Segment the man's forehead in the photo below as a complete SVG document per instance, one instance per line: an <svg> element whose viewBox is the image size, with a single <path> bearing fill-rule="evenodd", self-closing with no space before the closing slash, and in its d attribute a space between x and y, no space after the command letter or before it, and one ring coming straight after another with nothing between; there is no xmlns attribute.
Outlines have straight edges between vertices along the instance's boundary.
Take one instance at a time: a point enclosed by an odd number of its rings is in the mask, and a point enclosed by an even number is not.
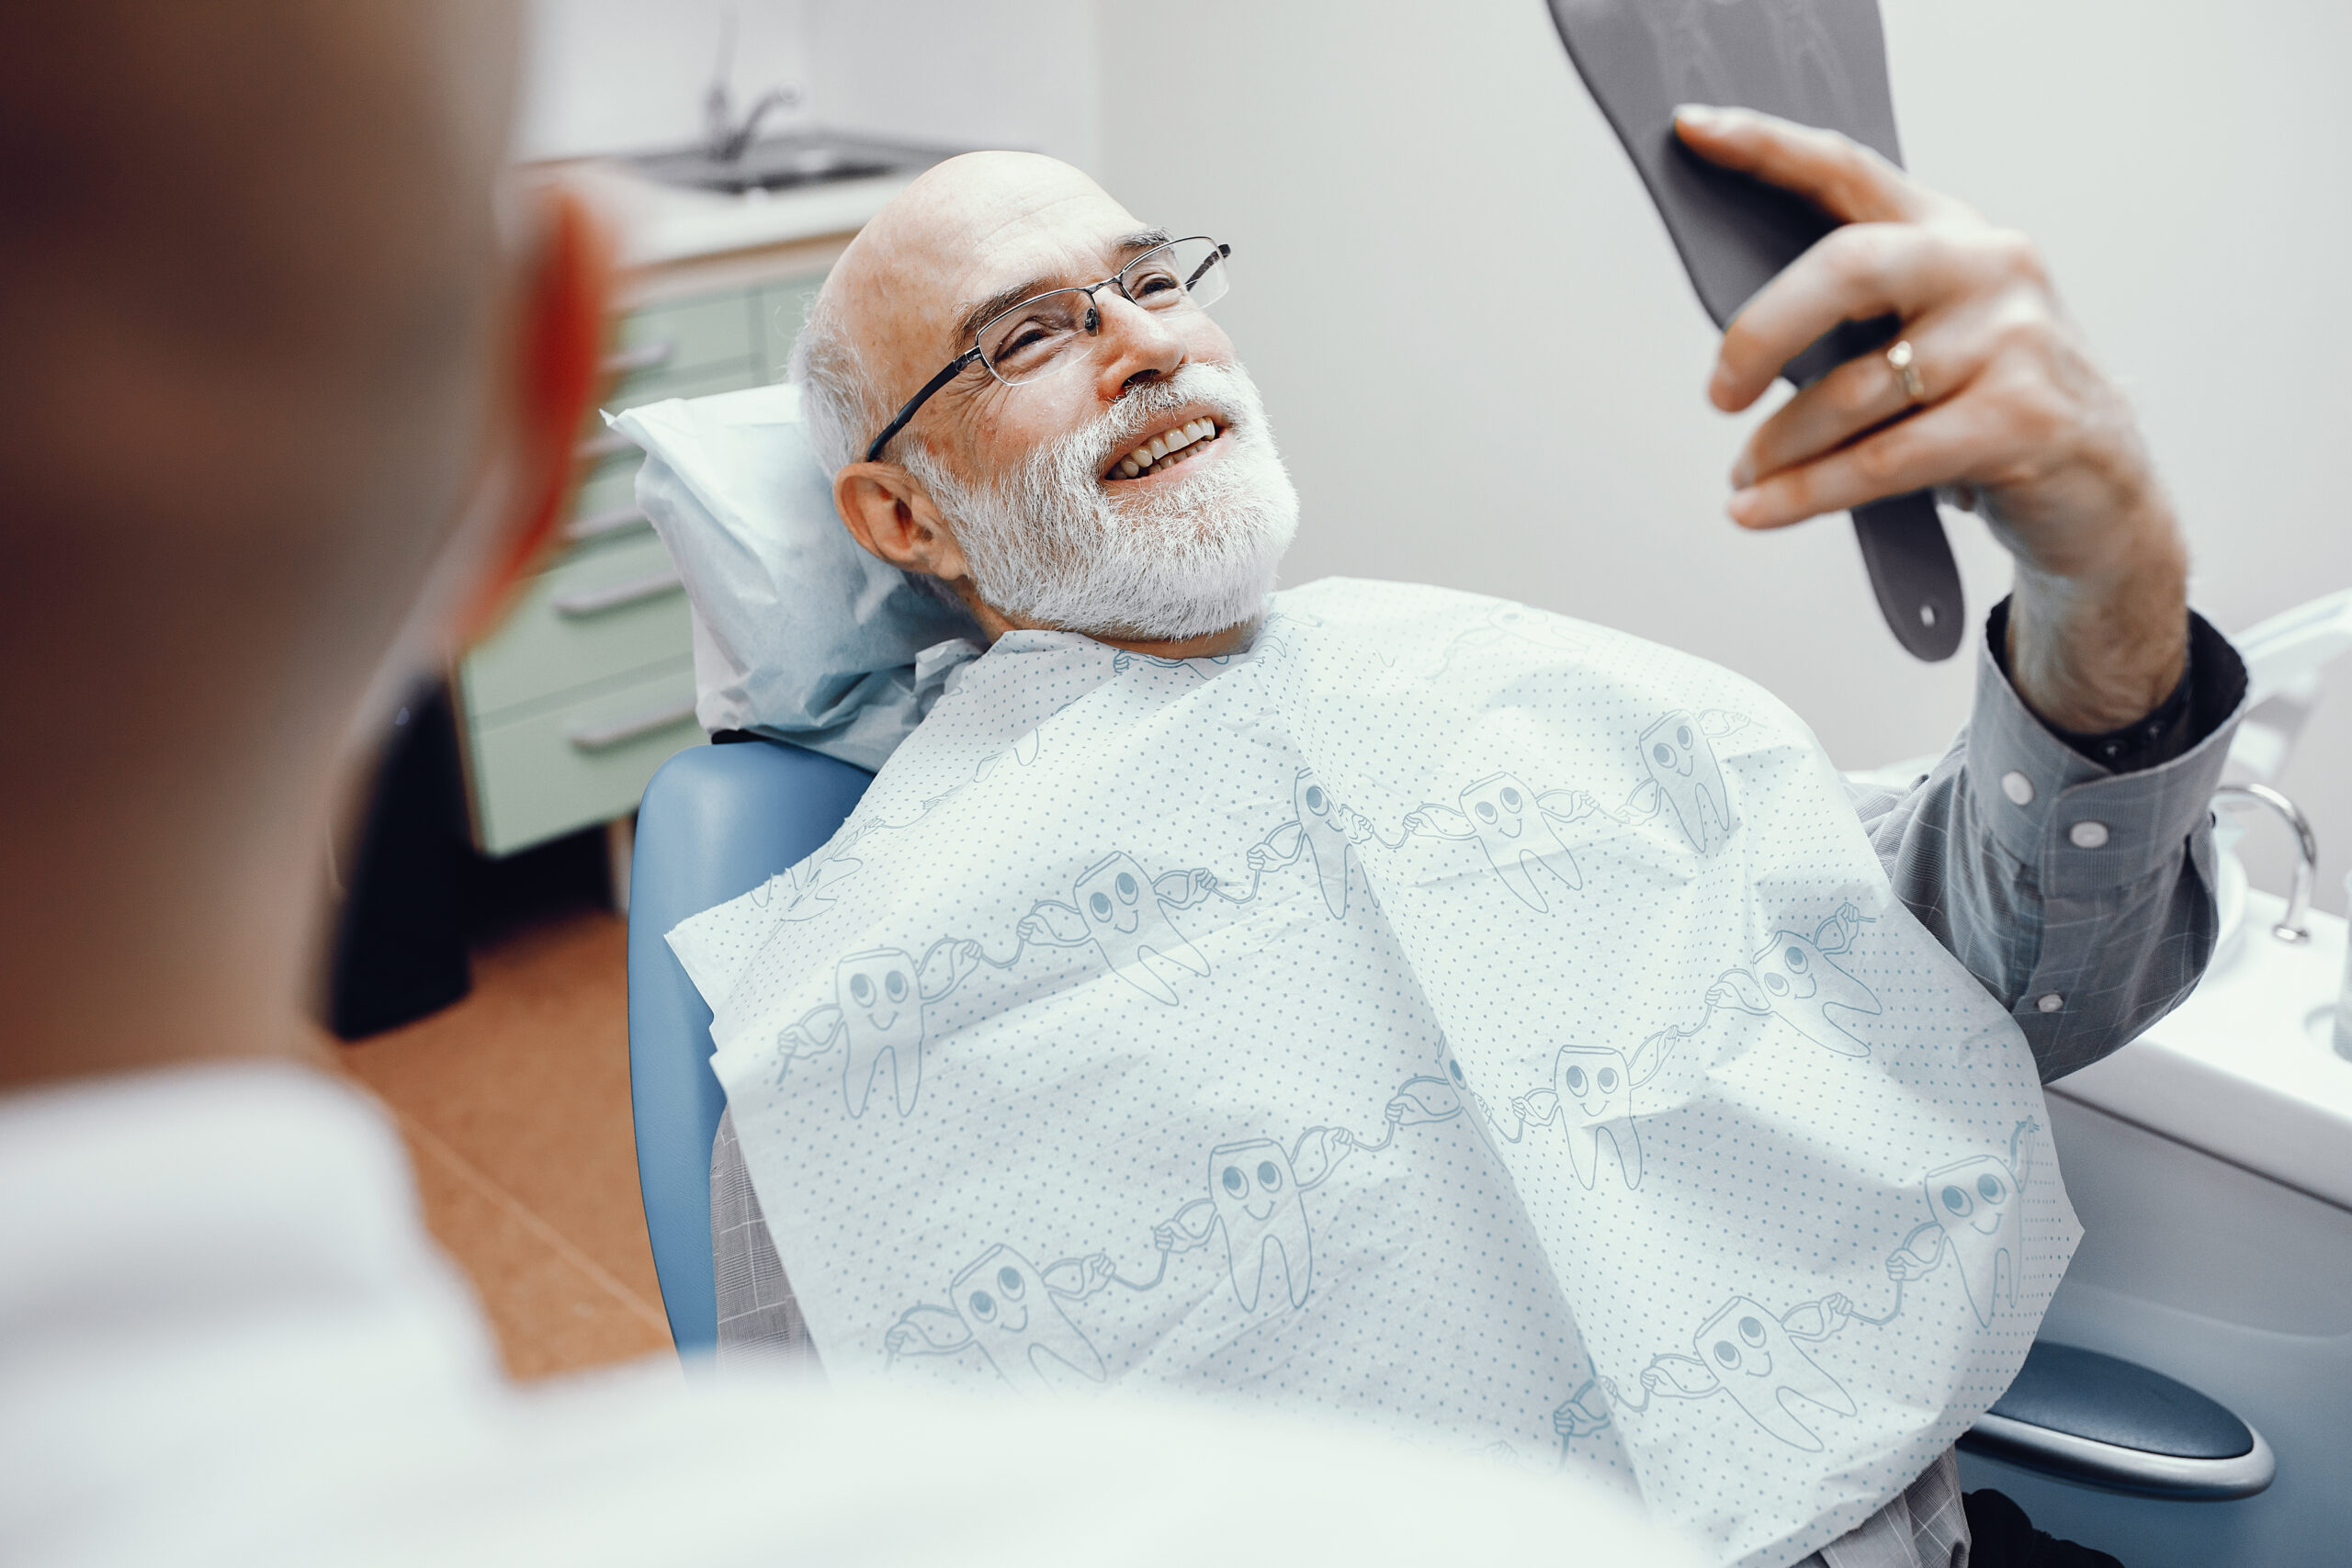
<svg viewBox="0 0 2352 1568"><path fill-rule="evenodd" d="M1149 233L1125 209L1074 167L1029 154L987 153L955 159L932 170L893 201L860 236L842 276L854 308L899 352L956 351L989 305L1011 304L1025 289L1094 280L1113 269Z"/></svg>

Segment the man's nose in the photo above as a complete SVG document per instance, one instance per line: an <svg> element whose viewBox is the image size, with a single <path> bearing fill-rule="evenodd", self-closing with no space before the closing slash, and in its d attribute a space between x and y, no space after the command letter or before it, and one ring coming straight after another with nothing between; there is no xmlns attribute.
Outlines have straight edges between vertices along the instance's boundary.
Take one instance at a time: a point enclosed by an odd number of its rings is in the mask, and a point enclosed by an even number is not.
<svg viewBox="0 0 2352 1568"><path fill-rule="evenodd" d="M1096 359L1099 394L1104 402L1114 401L1129 388L1173 375L1188 356L1182 338L1171 330L1169 318L1145 310L1110 288L1095 296L1101 314L1100 346Z"/></svg>

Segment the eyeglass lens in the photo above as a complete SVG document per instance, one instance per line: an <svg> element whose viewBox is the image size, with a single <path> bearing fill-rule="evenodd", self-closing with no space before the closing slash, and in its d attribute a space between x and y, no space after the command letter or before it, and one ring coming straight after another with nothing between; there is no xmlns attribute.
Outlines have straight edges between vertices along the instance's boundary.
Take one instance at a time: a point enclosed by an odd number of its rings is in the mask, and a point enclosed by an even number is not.
<svg viewBox="0 0 2352 1568"><path fill-rule="evenodd" d="M976 338L983 365L1000 380L1011 386L1041 379L1074 364L1095 333L1097 307L1088 290L1069 288L1035 297L985 323ZM1206 238L1189 238L1159 246L1136 257L1117 275L1116 287L1137 306L1156 313L1204 309L1226 293L1229 279L1225 249Z"/></svg>

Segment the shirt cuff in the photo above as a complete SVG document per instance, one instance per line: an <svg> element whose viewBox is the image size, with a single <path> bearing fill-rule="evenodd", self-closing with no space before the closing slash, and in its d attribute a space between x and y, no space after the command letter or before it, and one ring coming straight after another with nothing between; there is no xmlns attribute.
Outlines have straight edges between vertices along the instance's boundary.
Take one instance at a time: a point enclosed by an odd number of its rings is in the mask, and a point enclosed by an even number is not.
<svg viewBox="0 0 2352 1568"><path fill-rule="evenodd" d="M2154 767L2118 773L2067 745L2025 705L1994 656L1989 633L1979 644L1977 682L1965 764L1971 792L1995 840L2016 861L2032 867L2044 897L2079 897L2131 884L2177 861L2185 840L2207 820L2244 701L2246 675L2235 650L2203 617L2190 612L2190 703L2204 731L2181 754Z"/></svg>

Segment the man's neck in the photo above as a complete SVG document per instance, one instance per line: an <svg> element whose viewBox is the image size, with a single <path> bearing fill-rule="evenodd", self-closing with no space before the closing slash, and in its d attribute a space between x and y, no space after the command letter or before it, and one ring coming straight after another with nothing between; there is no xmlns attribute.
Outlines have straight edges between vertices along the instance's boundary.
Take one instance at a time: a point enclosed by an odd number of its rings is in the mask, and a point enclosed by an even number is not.
<svg viewBox="0 0 2352 1568"><path fill-rule="evenodd" d="M1106 645L1148 657L1170 660L1216 657L1246 649L1254 640L1261 618L1254 616L1235 626L1196 637L1179 639L1146 639L1109 634L1084 633ZM1064 629L1010 618L967 592L962 595L990 644L1015 629Z"/></svg>

